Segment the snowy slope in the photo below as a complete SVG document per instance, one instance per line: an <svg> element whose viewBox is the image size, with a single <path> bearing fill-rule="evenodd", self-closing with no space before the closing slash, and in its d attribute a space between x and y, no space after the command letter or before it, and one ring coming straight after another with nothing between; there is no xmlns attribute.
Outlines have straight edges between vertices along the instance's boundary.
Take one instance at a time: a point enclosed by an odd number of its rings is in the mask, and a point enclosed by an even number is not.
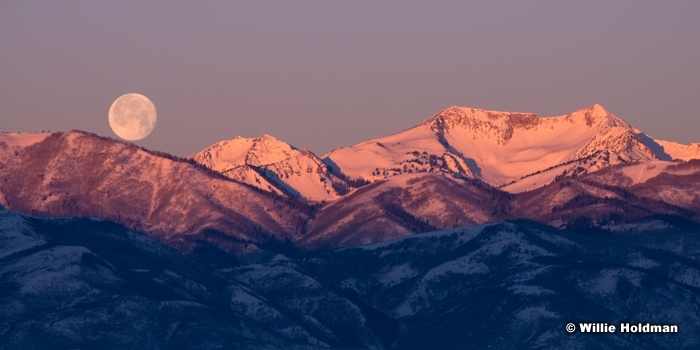
<svg viewBox="0 0 700 350"><path fill-rule="evenodd" d="M266 191L314 201L324 201L337 199L345 186L343 181L329 172L325 164L312 153L306 150L299 150L269 135L263 135L257 138L247 138L237 137L231 140L219 142L196 154L191 157L200 164L219 172L232 179L246 183Z"/></svg>
<svg viewBox="0 0 700 350"><path fill-rule="evenodd" d="M686 161L692 159L700 159L700 143L693 143L689 145L682 144L674 142L655 139L655 140L672 159L676 160L682 160Z"/></svg>
<svg viewBox="0 0 700 350"><path fill-rule="evenodd" d="M6 147L13 148L20 147L24 147L32 145L41 141L52 134L51 132L33 133L16 133L0 132L0 149L4 149Z"/></svg>
<svg viewBox="0 0 700 350"><path fill-rule="evenodd" d="M186 254L111 222L70 218L53 219L25 217L0 208L0 312L0 349L435 349L621 349L699 348L700 316L697 312L697 300L700 295L700 268L696 262L700 249L695 232L668 232L625 239L613 236L584 236L525 221L497 223L427 233L371 245L335 250L307 251L299 255L270 254L251 261L237 261L232 253L197 250ZM678 324L679 334L568 334L561 325L589 320L613 323L635 321Z"/></svg>
<svg viewBox="0 0 700 350"><path fill-rule="evenodd" d="M598 104L563 116L543 118L533 114L491 111L469 108L451 107L418 125L401 133L364 142L354 146L336 149L323 157L328 162L352 178L360 177L374 181L407 172L430 172L459 177L472 177L479 178L494 186L505 186L508 191L519 192L536 188L551 182L558 176L570 176L598 170L613 164L646 161L658 159L658 155L637 137L637 131Z"/></svg>
<svg viewBox="0 0 700 350"><path fill-rule="evenodd" d="M507 212L510 195L474 180L455 179L435 174L423 173L421 174L402 174L362 187L336 201L325 205L308 226L308 232L300 239L299 244L306 247L337 247L373 243L433 230L491 222Z"/></svg>
<svg viewBox="0 0 700 350"><path fill-rule="evenodd" d="M322 160L306 150L301 151L269 135L253 138L237 138L215 144L192 157L199 163L234 179L271 192L314 201L328 201L337 199L352 187L350 183L360 186L364 180L372 182L407 173L434 173L456 178L476 178L512 193L528 191L553 182L558 178L577 176L622 163L626 164L656 160L670 161L675 159L684 160L700 158L700 144L684 145L652 138L636 129L598 104L565 115L545 118L529 113L502 112L460 107L450 107L408 130L392 135L371 140L349 147L342 147L324 155Z"/></svg>
<svg viewBox="0 0 700 350"><path fill-rule="evenodd" d="M649 180L665 173L672 173L669 168L676 163L666 161L655 160L653 161L616 167L612 167L603 172L598 173L594 178L599 182L611 185L627 187L647 182Z"/></svg>
<svg viewBox="0 0 700 350"><path fill-rule="evenodd" d="M89 348L112 349L261 349L300 349L299 344L309 344L309 348L327 346L314 335L334 340L340 337L332 333L327 337L320 322L305 322L283 308L272 305L257 293L234 279L223 275L219 268L228 267L234 255L221 251L193 252L186 254L111 222L87 219L52 219L24 217L0 208L0 278L2 289L0 308L0 349L82 349Z"/></svg>
<svg viewBox="0 0 700 350"><path fill-rule="evenodd" d="M700 278L698 266L691 258L698 250L693 235L662 234L642 239L621 240L611 236L586 237L522 221L513 223L500 223L421 234L376 244L330 251L301 259L279 259L238 269L237 276L277 304L290 305L296 310L317 310L319 286L333 286L375 308L382 313L362 312L367 317L366 330L375 325L384 331L384 349L563 349L672 348L690 346L697 347L700 324L696 303ZM592 319L616 324L632 319L651 319L662 318L658 322L677 323L689 331L668 336L664 334L640 336L615 333L602 336L566 332L560 329L568 322L581 322ZM357 348L375 348L374 344L363 341ZM333 298L322 304L344 305ZM353 315L352 310L347 310L335 315Z"/></svg>
<svg viewBox="0 0 700 350"><path fill-rule="evenodd" d="M7 158L19 153L22 148L27 147L40 142L53 134L51 132L33 133L18 133L0 132L0 158ZM0 194L0 201L3 200L1 192ZM2 163L0 163L0 170L2 167Z"/></svg>
<svg viewBox="0 0 700 350"><path fill-rule="evenodd" d="M629 164L620 164L574 178L566 178L534 190L518 194L513 203L512 218L528 218L555 226L575 228L590 232L594 226L616 231L645 231L673 227L697 227L700 217L700 160L693 160L686 162L672 162L655 160L650 162Z"/></svg>
<svg viewBox="0 0 700 350"><path fill-rule="evenodd" d="M130 144L83 132L75 132L14 136L14 147L0 143L0 149L5 149L0 155L0 204L10 209L34 215L57 216L99 217L121 223L131 228L145 232L169 242L179 242L196 237L205 230L217 230L240 241L263 241L267 235L293 236L305 214L281 204L289 199L259 191L249 186L233 181L183 159L179 159L166 154L144 150Z"/></svg>

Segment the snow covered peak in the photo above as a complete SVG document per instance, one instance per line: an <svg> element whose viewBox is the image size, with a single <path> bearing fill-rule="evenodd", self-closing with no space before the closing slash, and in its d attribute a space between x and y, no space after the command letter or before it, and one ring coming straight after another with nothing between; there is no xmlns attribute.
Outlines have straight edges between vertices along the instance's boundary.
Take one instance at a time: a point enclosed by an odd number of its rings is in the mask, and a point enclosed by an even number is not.
<svg viewBox="0 0 700 350"><path fill-rule="evenodd" d="M483 136L500 138L500 142L505 143L512 137L515 131L531 129L540 125L551 127L564 121L584 127L593 128L621 127L626 128L631 128L626 122L611 113L598 103L594 105L575 111L567 115L548 117L542 117L534 113L508 112L453 106L444 110L420 124L429 126L433 130L439 132L446 132L451 129L460 128L468 129Z"/></svg>
<svg viewBox="0 0 700 350"><path fill-rule="evenodd" d="M400 133L364 142L355 146L337 149L327 155L327 161L337 165L342 172L353 178L362 178L374 181L403 173L422 172L438 173L456 177L477 177L495 186L510 186L505 189L516 191L522 191L545 185L560 176L572 176L601 169L613 164L659 159L658 155L643 142L631 126L597 103L566 115L551 117L541 117L532 113L504 112L462 107L450 107L410 129ZM515 187L509 185L521 183Z"/></svg>
<svg viewBox="0 0 700 350"><path fill-rule="evenodd" d="M293 147L285 142L280 140L273 136L268 134L264 134L252 140L256 141L255 142L264 144L269 145L280 145L284 147L293 148Z"/></svg>
<svg viewBox="0 0 700 350"><path fill-rule="evenodd" d="M294 147L268 134L265 134L257 138L253 139L252 146L248 154L248 158L246 159L246 163L252 165L261 166L278 162L287 159L298 152Z"/></svg>
<svg viewBox="0 0 700 350"><path fill-rule="evenodd" d="M601 115L607 115L611 113L601 105L597 103L596 103L584 109L591 111L593 113Z"/></svg>
<svg viewBox="0 0 700 350"><path fill-rule="evenodd" d="M589 127L618 127L627 128L633 131L635 130L626 122L613 114L599 104L594 104L594 105L575 111L564 117L569 118L572 122L577 123L584 124Z"/></svg>
<svg viewBox="0 0 700 350"><path fill-rule="evenodd" d="M221 173L229 178L246 183L269 192L316 201L324 201L337 198L340 194L338 189L346 188L344 181L332 175L322 160L308 150L300 150L268 134L255 138L249 138L237 137L233 139L219 142L196 154L192 158L200 164Z"/></svg>
<svg viewBox="0 0 700 350"><path fill-rule="evenodd" d="M214 170L224 172L233 168L245 165L262 166L280 161L288 158L292 156L296 150L294 147L268 134L255 138L246 138L238 136L230 140L221 141L192 156L197 162Z"/></svg>
<svg viewBox="0 0 700 350"><path fill-rule="evenodd" d="M505 112L453 106L444 110L433 117L420 124L427 125L433 130L439 132L446 132L451 129L460 128L469 129L475 132L493 136L508 136L502 134L510 129L517 128L528 128L538 124L541 118L535 114L529 113L519 113Z"/></svg>

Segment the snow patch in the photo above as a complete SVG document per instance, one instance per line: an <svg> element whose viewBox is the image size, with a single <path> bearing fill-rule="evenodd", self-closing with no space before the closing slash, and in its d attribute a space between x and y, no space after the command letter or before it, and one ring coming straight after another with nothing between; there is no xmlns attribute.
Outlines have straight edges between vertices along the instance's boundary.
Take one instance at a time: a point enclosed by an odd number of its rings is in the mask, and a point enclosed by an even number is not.
<svg viewBox="0 0 700 350"><path fill-rule="evenodd" d="M670 272L669 274L671 278L683 284L697 288L700 288L700 272L696 269L692 268L688 266L675 263L670 268Z"/></svg>
<svg viewBox="0 0 700 350"><path fill-rule="evenodd" d="M630 255L630 261L628 264L631 266L646 269L650 269L655 268L661 266L660 264L655 261L651 259L645 258L642 254L638 252L634 252L634 253Z"/></svg>
<svg viewBox="0 0 700 350"><path fill-rule="evenodd" d="M636 287L640 287L641 285L642 274L636 271L624 269L604 269L599 274L589 281L583 281L583 278L579 283L585 288L596 294L604 296L615 294L620 281L625 280L631 283Z"/></svg>
<svg viewBox="0 0 700 350"><path fill-rule="evenodd" d="M539 286L527 285L516 285L509 288L509 290L518 295L537 296L548 295L552 295L557 294L553 291Z"/></svg>
<svg viewBox="0 0 700 350"><path fill-rule="evenodd" d="M0 132L0 144L4 142L6 144L11 148L20 147L27 147L42 141L54 133L50 132L34 133L10 133Z"/></svg>
<svg viewBox="0 0 700 350"><path fill-rule="evenodd" d="M431 269L424 275L424 280L430 280L438 278L448 274L460 274L464 275L477 274L485 274L489 272L489 267L483 263L476 261L470 256L466 256L446 262Z"/></svg>
<svg viewBox="0 0 700 350"><path fill-rule="evenodd" d="M25 220L25 219L18 215L0 209L0 259L7 257L15 253L23 251L46 244L44 240L35 235Z"/></svg>
<svg viewBox="0 0 700 350"><path fill-rule="evenodd" d="M52 290L58 293L87 292L93 289L79 278L82 269L79 265L82 257L86 254L91 254L89 250L83 247L67 246L57 246L31 255L12 264L7 269L10 273L15 275L16 280L20 285L21 293L42 295L48 290Z"/></svg>
<svg viewBox="0 0 700 350"><path fill-rule="evenodd" d="M683 160L685 161L693 159L700 159L700 143L693 143L689 145L673 142L656 139L653 140L662 147L664 152L669 155L673 159Z"/></svg>
<svg viewBox="0 0 700 350"><path fill-rule="evenodd" d="M544 318L551 319L559 317L557 314L553 312L548 310L543 306L538 306L536 307L529 307L521 310L516 313L517 318L522 321L536 321L540 320Z"/></svg>
<svg viewBox="0 0 700 350"><path fill-rule="evenodd" d="M418 275L418 271L412 268L409 263L405 263L400 265L386 268L379 272L378 281L386 287L391 287L407 280Z"/></svg>

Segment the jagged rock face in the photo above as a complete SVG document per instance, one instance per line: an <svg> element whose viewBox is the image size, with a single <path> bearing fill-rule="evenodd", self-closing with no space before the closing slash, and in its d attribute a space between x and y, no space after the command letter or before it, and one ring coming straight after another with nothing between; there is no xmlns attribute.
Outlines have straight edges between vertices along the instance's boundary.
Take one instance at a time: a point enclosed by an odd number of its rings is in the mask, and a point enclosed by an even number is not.
<svg viewBox="0 0 700 350"><path fill-rule="evenodd" d="M451 129L469 129L475 136L479 135L482 137L492 137L500 144L505 144L509 142L512 137L515 130L528 130L540 124L541 118L535 114L519 113L511 113L451 107L424 122L438 135L444 135L450 132Z"/></svg>
<svg viewBox="0 0 700 350"><path fill-rule="evenodd" d="M46 134L41 140L32 144L22 144L6 139L0 147L0 189L2 204L8 208L33 215L56 216L101 217L156 236L166 241L178 242L189 239L206 230L217 230L224 233L222 244L228 239L241 243L262 241L266 236L293 237L306 219L302 203L289 206L288 199L263 192L249 186L229 180L191 162L164 154L148 152L133 145L102 138L87 133L71 132ZM12 137L23 139L21 134ZM24 138L37 137L27 134Z"/></svg>
<svg viewBox="0 0 700 350"><path fill-rule="evenodd" d="M198 153L192 157L195 161L218 172L232 179L246 183L266 191L317 202L332 200L336 199L347 191L347 184L339 177L331 173L323 161L307 150L299 150L269 135L264 135L257 138L247 138L237 137L232 140L219 142Z"/></svg>

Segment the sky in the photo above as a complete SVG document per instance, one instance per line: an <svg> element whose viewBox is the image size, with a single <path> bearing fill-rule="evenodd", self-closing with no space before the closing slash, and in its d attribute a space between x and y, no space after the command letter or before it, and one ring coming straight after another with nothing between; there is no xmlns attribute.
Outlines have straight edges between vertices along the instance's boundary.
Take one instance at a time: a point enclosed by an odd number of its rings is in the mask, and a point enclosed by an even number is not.
<svg viewBox="0 0 700 350"><path fill-rule="evenodd" d="M321 155L335 148L402 131L452 105L506 111L533 112L543 116L562 115L597 103L653 137L687 143L700 141L700 67L700 1L520 1L303 0L205 1L160 0L144 1L63 1L0 0L0 131L19 132L83 130L115 138L106 117L111 103L123 93L137 92L150 97L158 110L158 123L152 134L136 144L182 156L190 155L218 141L238 136L257 137L265 133Z"/></svg>

